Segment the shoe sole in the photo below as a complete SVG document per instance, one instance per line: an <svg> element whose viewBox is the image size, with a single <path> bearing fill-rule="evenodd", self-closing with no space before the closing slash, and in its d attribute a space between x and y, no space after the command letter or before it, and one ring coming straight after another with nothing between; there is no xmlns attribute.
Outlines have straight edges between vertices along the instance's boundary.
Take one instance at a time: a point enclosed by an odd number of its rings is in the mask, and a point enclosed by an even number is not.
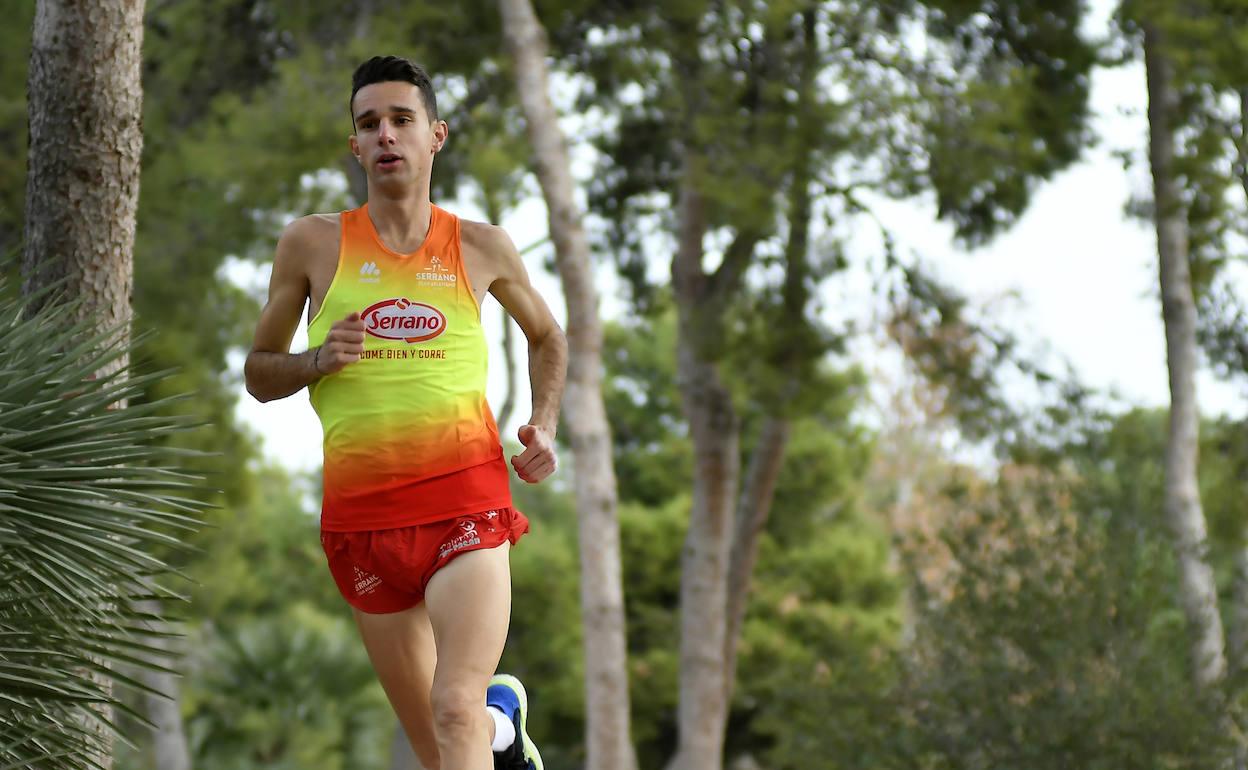
<svg viewBox="0 0 1248 770"><path fill-rule="evenodd" d="M527 759L532 760L535 770L544 770L543 762L539 751L527 733L527 692L519 679L511 675L501 674L493 677L490 681L490 685L499 684L505 685L517 693L520 706L520 721L522 746Z"/></svg>

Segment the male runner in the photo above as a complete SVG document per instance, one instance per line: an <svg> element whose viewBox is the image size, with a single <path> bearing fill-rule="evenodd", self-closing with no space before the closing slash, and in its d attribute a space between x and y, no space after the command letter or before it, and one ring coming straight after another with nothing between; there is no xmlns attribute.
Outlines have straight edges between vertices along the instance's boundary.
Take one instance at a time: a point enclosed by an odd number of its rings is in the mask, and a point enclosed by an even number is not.
<svg viewBox="0 0 1248 770"><path fill-rule="evenodd" d="M308 215L288 225L277 245L269 293L245 367L248 391L260 401L283 398L306 386L324 429L322 541L333 577L352 610L371 661L419 760L427 770L543 770L540 755L526 733L527 700L518 679L493 675L504 647L510 612L509 548L528 530L527 518L511 507L508 470L485 394L487 351L478 310L488 290L516 320L528 339L533 400L531 418L518 432L524 451L510 460L519 479L537 484L557 468L553 442L566 368L566 338L536 291L510 238L498 227L460 219L430 203L430 177L434 155L447 143L448 124L438 118L434 92L426 72L404 58L374 56L353 75L351 150L368 174L368 204L350 212ZM309 301L309 351L292 355L289 350L305 301Z"/></svg>

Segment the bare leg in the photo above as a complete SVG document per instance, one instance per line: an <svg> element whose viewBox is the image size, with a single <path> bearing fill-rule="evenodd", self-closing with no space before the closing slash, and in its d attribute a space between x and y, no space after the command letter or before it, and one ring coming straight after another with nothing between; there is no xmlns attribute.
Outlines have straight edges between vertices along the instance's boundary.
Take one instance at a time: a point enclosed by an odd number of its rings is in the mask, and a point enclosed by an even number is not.
<svg viewBox="0 0 1248 770"><path fill-rule="evenodd" d="M511 593L508 543L495 548L464 553L435 574L427 587L425 601L433 631L437 652L431 699L434 727L441 761L441 770L493 770L491 746L494 726L484 707L486 689L490 678L495 672L505 644L510 618Z"/></svg>
<svg viewBox="0 0 1248 770"><path fill-rule="evenodd" d="M440 766L430 695L437 661L433 633L426 605L423 603L402 612L386 614L369 614L354 610L356 621L374 669L419 761L425 770L439 770Z"/></svg>

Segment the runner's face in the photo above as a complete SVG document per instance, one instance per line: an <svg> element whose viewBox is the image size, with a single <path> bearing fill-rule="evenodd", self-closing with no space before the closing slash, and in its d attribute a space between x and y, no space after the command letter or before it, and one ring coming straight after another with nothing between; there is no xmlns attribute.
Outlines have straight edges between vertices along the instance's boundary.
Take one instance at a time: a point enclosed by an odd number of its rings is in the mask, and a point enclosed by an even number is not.
<svg viewBox="0 0 1248 770"><path fill-rule="evenodd" d="M394 81L371 84L360 89L356 94L353 105L356 132L351 138L351 148L373 181L385 183L413 183L429 177L433 156L445 142L447 129L444 121L429 121L419 89L410 83Z"/></svg>

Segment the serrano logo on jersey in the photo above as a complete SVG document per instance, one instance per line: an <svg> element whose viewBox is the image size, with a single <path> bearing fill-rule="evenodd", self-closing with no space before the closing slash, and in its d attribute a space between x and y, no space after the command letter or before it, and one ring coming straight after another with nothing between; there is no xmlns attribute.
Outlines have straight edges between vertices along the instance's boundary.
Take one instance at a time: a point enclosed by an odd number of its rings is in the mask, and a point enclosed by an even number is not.
<svg viewBox="0 0 1248 770"><path fill-rule="evenodd" d="M372 305L363 311L362 315L367 333L378 338L416 343L430 340L442 334L447 324L445 315L435 307L423 303L413 302L404 297L384 300Z"/></svg>

